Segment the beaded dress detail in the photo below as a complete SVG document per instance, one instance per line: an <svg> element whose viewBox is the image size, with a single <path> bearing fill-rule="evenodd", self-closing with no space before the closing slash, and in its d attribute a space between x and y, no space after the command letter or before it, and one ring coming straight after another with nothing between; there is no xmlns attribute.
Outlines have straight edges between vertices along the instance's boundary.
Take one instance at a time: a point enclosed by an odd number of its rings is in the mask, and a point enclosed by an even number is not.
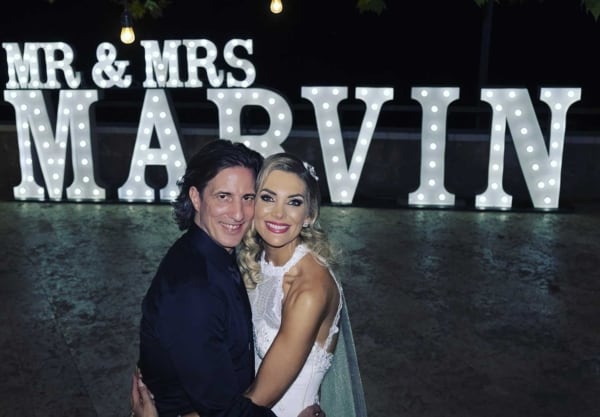
<svg viewBox="0 0 600 417"><path fill-rule="evenodd" d="M310 251L306 246L299 244L290 259L284 266L276 266L266 261L264 252L260 262L262 277L256 288L249 291L249 297L251 302L254 330L256 365L257 370L273 341L281 324L281 318L283 294L283 276ZM296 417L305 407L319 402L319 388L325 374L331 365L333 353L327 352L334 336L339 330L338 325L342 304L342 290L340 284L334 277L340 296L340 301L334 321L324 345L315 342L305 363L297 377L282 398L272 407L272 411L279 417Z"/></svg>

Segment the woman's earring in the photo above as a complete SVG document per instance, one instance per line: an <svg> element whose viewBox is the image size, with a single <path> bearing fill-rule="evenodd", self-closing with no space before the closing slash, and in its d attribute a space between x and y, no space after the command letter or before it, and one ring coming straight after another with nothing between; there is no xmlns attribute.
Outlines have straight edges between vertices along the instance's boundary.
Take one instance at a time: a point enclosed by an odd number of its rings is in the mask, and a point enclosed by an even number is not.
<svg viewBox="0 0 600 417"><path fill-rule="evenodd" d="M304 222L303 227L304 228L308 228L310 224L308 223L310 222Z"/></svg>

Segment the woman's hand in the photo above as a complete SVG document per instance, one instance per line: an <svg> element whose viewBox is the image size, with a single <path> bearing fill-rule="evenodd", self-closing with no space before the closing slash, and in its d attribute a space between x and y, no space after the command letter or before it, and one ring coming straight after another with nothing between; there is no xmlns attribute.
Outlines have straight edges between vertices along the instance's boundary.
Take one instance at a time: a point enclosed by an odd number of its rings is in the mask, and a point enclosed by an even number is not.
<svg viewBox="0 0 600 417"><path fill-rule="evenodd" d="M131 396L131 417L158 417L158 412L155 406L152 394L145 385L142 380L138 371L133 376Z"/></svg>
<svg viewBox="0 0 600 417"><path fill-rule="evenodd" d="M299 417L326 417L326 414L321 408L318 404L314 404L310 406L309 406L302 411L298 416Z"/></svg>

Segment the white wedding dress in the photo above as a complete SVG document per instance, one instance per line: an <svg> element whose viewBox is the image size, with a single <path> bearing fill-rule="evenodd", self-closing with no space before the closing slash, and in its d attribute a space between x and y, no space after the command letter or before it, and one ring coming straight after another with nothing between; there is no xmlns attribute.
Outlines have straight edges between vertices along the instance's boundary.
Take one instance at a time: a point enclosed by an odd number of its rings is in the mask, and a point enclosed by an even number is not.
<svg viewBox="0 0 600 417"><path fill-rule="evenodd" d="M293 255L284 266L276 266L265 261L264 252L261 259L262 280L255 289L249 291L253 317L256 361L256 370L270 347L280 327L283 295L283 276L304 256L311 251L302 244L297 246ZM333 353L328 352L334 336L339 330L338 323L342 306L342 290L338 281L334 277L340 296L340 302L334 322L330 330L324 346L315 342L307 359L299 374L282 398L271 408L278 417L296 417L305 407L319 402L319 388L324 376L331 365Z"/></svg>

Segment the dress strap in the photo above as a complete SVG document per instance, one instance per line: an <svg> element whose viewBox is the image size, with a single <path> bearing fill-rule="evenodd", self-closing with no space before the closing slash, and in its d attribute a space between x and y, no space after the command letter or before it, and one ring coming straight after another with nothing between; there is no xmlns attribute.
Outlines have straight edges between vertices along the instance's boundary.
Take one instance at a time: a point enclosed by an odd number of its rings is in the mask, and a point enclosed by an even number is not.
<svg viewBox="0 0 600 417"><path fill-rule="evenodd" d="M284 266L283 264L283 274L285 274L303 258L309 251L309 249L303 244L299 244L296 248L292 256Z"/></svg>
<svg viewBox="0 0 600 417"><path fill-rule="evenodd" d="M295 249L291 257L284 265L280 266L276 266L266 260L266 254L263 250L261 257L261 268L264 275L276 274L282 276L288 272L294 266L310 251L304 244L299 244Z"/></svg>

